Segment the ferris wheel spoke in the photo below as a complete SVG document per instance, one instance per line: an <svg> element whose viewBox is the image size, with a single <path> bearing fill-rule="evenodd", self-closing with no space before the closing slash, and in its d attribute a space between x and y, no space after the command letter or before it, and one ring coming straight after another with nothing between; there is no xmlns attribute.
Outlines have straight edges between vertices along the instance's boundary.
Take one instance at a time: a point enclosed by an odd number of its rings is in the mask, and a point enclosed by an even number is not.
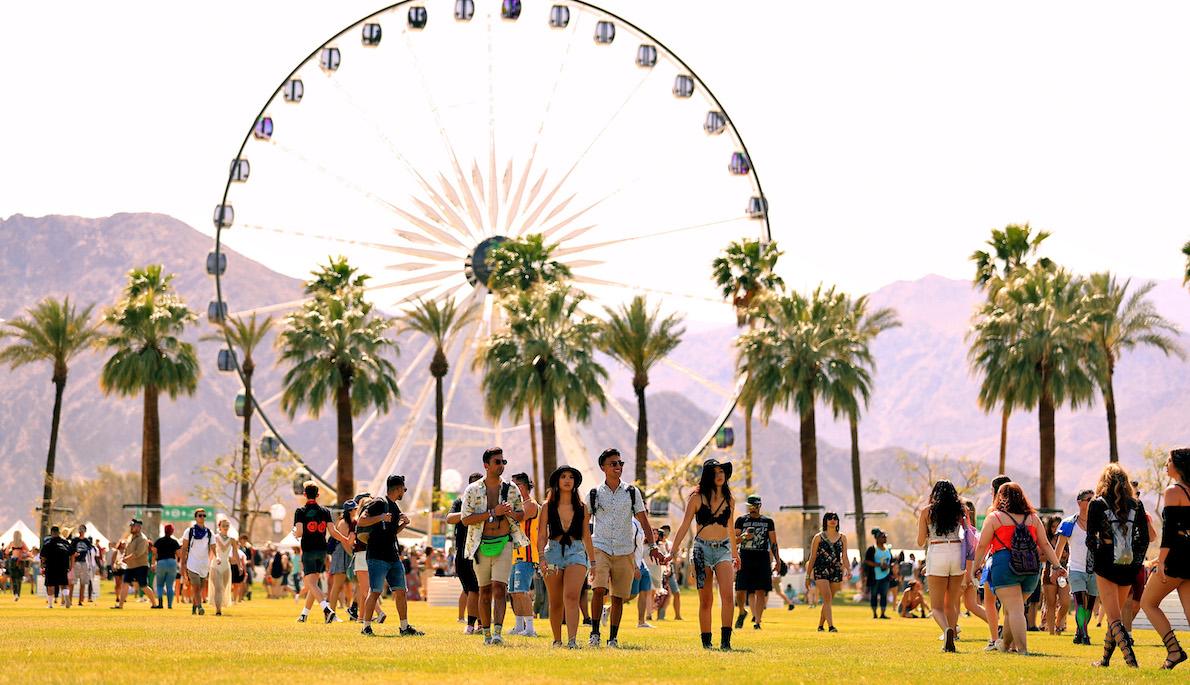
<svg viewBox="0 0 1190 685"><path fill-rule="evenodd" d="M308 238L330 243L375 248L388 248L390 245L370 241L356 240L296 229L273 227L253 223L237 224L237 229L246 229L263 232L271 232L279 234Z"/></svg>
<svg viewBox="0 0 1190 685"><path fill-rule="evenodd" d="M644 240L715 227L744 220L743 215L720 220L672 228L660 231L627 236L618 239L588 244L560 248L554 251L554 256L563 256L583 251L606 247L635 241Z"/></svg>
<svg viewBox="0 0 1190 685"><path fill-rule="evenodd" d="M615 396L609 384L606 381L601 383L607 401L614 411L628 426L634 432L638 430L638 422L619 401ZM658 458L665 459L666 455L664 453L651 437L647 441L647 448Z"/></svg>
<svg viewBox="0 0 1190 685"><path fill-rule="evenodd" d="M636 284L623 283L579 274L574 274L571 279L578 284L616 288L636 292L645 292L659 295L679 297L700 302L708 302L728 306L722 300L700 295L685 293L669 290L647 287Z"/></svg>
<svg viewBox="0 0 1190 685"><path fill-rule="evenodd" d="M680 364L667 356L661 360L664 365L684 375L715 394L726 399L733 397L733 393L731 389L723 386L708 379L689 368Z"/></svg>
<svg viewBox="0 0 1190 685"><path fill-rule="evenodd" d="M256 315L276 312L291 309L295 309L305 304L311 298L302 298L304 299L293 300L239 311L228 314L228 318L241 318Z"/></svg>
<svg viewBox="0 0 1190 685"><path fill-rule="evenodd" d="M644 176L638 176L621 185L611 192L600 198L586 207L563 220L541 231L542 236L546 238L576 221L588 212L620 193L626 188L634 186ZM562 242L582 234L597 225L592 225L571 232L557 241ZM544 219L547 221L558 213L557 209Z"/></svg>

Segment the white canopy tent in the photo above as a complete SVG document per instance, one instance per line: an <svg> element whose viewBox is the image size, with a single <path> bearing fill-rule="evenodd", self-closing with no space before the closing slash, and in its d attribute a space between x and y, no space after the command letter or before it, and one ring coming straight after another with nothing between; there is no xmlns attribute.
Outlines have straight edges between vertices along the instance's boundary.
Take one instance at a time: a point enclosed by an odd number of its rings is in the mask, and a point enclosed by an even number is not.
<svg viewBox="0 0 1190 685"><path fill-rule="evenodd" d="M40 541L36 533L31 529L22 521L18 520L3 533L0 537L0 545L7 545L14 539L14 532L19 532L25 544L29 546L30 548L40 546Z"/></svg>
<svg viewBox="0 0 1190 685"><path fill-rule="evenodd" d="M92 537L94 543L98 546L107 549L110 547L110 539L103 534L93 522L87 521L85 524L89 536Z"/></svg>

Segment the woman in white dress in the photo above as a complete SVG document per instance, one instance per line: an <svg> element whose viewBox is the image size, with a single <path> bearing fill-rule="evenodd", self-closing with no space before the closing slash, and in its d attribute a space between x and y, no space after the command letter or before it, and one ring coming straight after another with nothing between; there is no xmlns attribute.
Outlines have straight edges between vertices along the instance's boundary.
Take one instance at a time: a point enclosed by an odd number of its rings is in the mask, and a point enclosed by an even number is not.
<svg viewBox="0 0 1190 685"><path fill-rule="evenodd" d="M210 599L216 610L216 616L222 616L222 608L231 604L231 568L233 564L240 566L240 573L243 574L242 559L238 551L238 541L229 535L230 523L228 519L222 519L217 525L218 531L214 538L214 559L211 566L210 583Z"/></svg>

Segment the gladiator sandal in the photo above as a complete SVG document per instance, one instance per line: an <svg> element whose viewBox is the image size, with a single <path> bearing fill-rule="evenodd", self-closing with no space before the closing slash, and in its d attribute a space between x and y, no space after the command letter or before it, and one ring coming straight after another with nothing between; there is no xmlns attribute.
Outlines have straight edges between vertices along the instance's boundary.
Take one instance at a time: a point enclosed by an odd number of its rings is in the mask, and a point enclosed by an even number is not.
<svg viewBox="0 0 1190 685"><path fill-rule="evenodd" d="M1175 636L1174 630L1172 629L1163 636L1163 641L1167 651L1167 657L1161 667L1162 670L1171 670L1178 664L1186 661L1188 657L1187 653L1183 650ZM1173 658L1173 654L1179 654L1178 658Z"/></svg>
<svg viewBox="0 0 1190 685"><path fill-rule="evenodd" d="M1116 642L1110 629L1105 636L1103 646L1104 651L1101 660L1091 664L1096 667L1106 667L1110 666L1110 661L1116 649Z"/></svg>
<svg viewBox="0 0 1190 685"><path fill-rule="evenodd" d="M1133 648L1134 641L1132 637L1123 626L1122 622L1117 621L1113 625L1118 626L1118 634L1116 638L1117 643L1127 665L1134 668L1138 667L1138 665Z"/></svg>

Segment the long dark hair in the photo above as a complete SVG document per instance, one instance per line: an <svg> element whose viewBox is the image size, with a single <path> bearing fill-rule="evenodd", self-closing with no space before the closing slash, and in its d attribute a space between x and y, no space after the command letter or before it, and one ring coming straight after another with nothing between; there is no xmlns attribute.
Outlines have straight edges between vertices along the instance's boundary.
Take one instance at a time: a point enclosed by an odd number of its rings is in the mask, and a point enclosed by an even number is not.
<svg viewBox="0 0 1190 685"><path fill-rule="evenodd" d="M828 520L835 520L838 525L839 532L841 533L841 525L838 514L834 512L825 512L822 517L821 526L823 532L827 531L827 524Z"/></svg>
<svg viewBox="0 0 1190 685"><path fill-rule="evenodd" d="M962 521L963 513L963 505L953 484L947 480L939 480L934 485L928 502L928 520L936 535L944 536L956 530Z"/></svg>
<svg viewBox="0 0 1190 685"><path fill-rule="evenodd" d="M547 520L547 534L552 536L554 530L561 531L566 538L574 539L569 534L576 526L580 526L585 514L584 505L577 487L571 489L571 503L573 514L571 526L569 530L563 527L560 519L558 502L561 496L560 486L556 488L552 485L547 488L546 510Z"/></svg>
<svg viewBox="0 0 1190 685"><path fill-rule="evenodd" d="M711 501L712 495L717 489L715 482L715 474L717 469L722 469L722 465L711 468L704 468L700 476L699 485L699 489L700 497L704 498L709 506ZM734 504L726 478L721 488L721 493L729 509Z"/></svg>
<svg viewBox="0 0 1190 685"><path fill-rule="evenodd" d="M1175 449L1170 452L1170 459L1175 469L1180 474L1180 480L1185 484L1190 484L1190 448L1183 448L1179 449Z"/></svg>

